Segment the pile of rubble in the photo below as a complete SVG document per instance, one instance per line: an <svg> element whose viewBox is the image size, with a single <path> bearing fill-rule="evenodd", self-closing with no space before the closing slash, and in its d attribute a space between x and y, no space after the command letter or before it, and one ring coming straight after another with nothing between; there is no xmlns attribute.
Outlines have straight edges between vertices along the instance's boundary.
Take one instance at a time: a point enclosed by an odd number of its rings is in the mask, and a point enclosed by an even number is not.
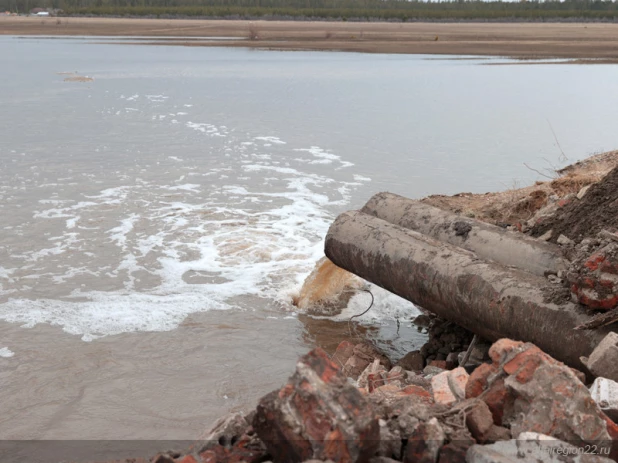
<svg viewBox="0 0 618 463"><path fill-rule="evenodd" d="M618 383L606 378L597 378L589 388L584 374L557 361L532 344L502 339L490 346L487 360L469 374L464 367L447 365L437 366L435 359L425 366L422 357L402 359L394 365L370 344L342 342L332 357L318 348L299 359L295 372L282 388L263 397L254 411L247 415L236 413L222 419L187 451L160 454L148 461L153 463L286 462L354 462L389 463L397 461L431 463L503 463L528 461L604 463L618 460ZM617 358L618 335L611 333L605 346L593 354L600 358ZM615 372L618 368L615 362L609 369ZM123 463L146 461L138 459Z"/></svg>

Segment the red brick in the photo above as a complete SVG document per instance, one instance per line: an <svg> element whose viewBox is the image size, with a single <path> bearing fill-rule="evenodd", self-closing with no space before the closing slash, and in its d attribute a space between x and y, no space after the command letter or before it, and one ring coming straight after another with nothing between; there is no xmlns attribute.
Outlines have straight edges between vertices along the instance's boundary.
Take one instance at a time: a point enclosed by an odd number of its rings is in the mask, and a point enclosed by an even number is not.
<svg viewBox="0 0 618 463"><path fill-rule="evenodd" d="M504 372L510 375L515 374L515 378L522 384L529 382L532 378L536 370L542 362L542 357L543 353L536 347L529 349L516 355L513 359L506 363L503 367Z"/></svg>
<svg viewBox="0 0 618 463"><path fill-rule="evenodd" d="M486 364L485 363L477 367L470 376L466 385L466 398L471 398L478 397L487 387L489 376L497 372L497 367L491 364Z"/></svg>
<svg viewBox="0 0 618 463"><path fill-rule="evenodd" d="M500 378L493 382L485 392L480 397L488 406L492 414L493 418L495 424L500 426L502 423L504 408L507 398L507 391L504 383L504 379Z"/></svg>
<svg viewBox="0 0 618 463"><path fill-rule="evenodd" d="M403 463L435 463L439 452L445 439L445 435L437 420L435 418L427 422L421 422L412 433L408 439L403 458Z"/></svg>
<svg viewBox="0 0 618 463"><path fill-rule="evenodd" d="M419 386L413 385L408 385L399 391L397 395L408 396L413 395L424 399L428 399L429 401L433 401L430 392L426 390Z"/></svg>
<svg viewBox="0 0 618 463"><path fill-rule="evenodd" d="M474 438L480 443L484 443L487 436L494 426L493 416L486 403L481 400L474 400L466 411L465 418L466 416L466 425Z"/></svg>
<svg viewBox="0 0 618 463"><path fill-rule="evenodd" d="M341 372L321 349L315 349L298 361L295 374L290 378L286 387L291 385L294 391L292 395L281 398L277 392L269 394L260 400L253 423L255 431L268 450L274 462L303 461L311 458L322 459L332 458L336 461L360 461L367 460L375 453L379 440L379 428L377 418L366 400L354 386L350 385Z"/></svg>
<svg viewBox="0 0 618 463"><path fill-rule="evenodd" d="M492 360L496 365L500 363L505 355L521 347L524 343L505 338L496 341L489 350L489 355Z"/></svg>

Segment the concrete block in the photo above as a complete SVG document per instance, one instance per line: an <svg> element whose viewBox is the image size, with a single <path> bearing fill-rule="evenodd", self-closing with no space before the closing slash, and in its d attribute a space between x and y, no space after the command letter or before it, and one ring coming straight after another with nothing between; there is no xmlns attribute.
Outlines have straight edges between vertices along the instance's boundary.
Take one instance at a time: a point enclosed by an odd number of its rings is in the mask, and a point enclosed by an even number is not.
<svg viewBox="0 0 618 463"><path fill-rule="evenodd" d="M618 334L614 332L610 332L599 344L590 355L587 361L587 368L596 376L607 378L618 382Z"/></svg>
<svg viewBox="0 0 618 463"><path fill-rule="evenodd" d="M599 406L606 415L615 422L618 422L618 383L609 379L598 377L594 382L590 389L591 397Z"/></svg>
<svg viewBox="0 0 618 463"><path fill-rule="evenodd" d="M484 446L478 445L471 446L466 455L466 463L521 463L533 461L539 463L609 463L614 461L601 455L586 454L583 448L574 446L563 441L542 434L528 432L519 434L519 438Z"/></svg>

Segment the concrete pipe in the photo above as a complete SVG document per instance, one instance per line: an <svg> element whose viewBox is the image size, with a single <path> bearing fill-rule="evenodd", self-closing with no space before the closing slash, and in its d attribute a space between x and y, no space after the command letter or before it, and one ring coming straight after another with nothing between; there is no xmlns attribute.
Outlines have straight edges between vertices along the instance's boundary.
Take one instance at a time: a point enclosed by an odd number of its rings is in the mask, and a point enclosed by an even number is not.
<svg viewBox="0 0 618 463"><path fill-rule="evenodd" d="M588 356L607 333L605 329L585 331L572 329L590 318L583 310L571 302L554 303L547 301L543 293L548 283L546 279L532 274L479 259L476 254L358 211L352 211L340 215L330 227L325 244L325 255L339 266L491 341L504 337L533 343L557 359L577 368L583 368L579 356Z"/></svg>
<svg viewBox="0 0 618 463"><path fill-rule="evenodd" d="M538 240L522 234L448 212L423 203L390 193L378 193L371 198L363 208L363 212L408 229L414 230L444 242L475 252L479 257L497 262L506 266L513 266L541 276L567 270L568 263L562 256L560 248L556 245Z"/></svg>

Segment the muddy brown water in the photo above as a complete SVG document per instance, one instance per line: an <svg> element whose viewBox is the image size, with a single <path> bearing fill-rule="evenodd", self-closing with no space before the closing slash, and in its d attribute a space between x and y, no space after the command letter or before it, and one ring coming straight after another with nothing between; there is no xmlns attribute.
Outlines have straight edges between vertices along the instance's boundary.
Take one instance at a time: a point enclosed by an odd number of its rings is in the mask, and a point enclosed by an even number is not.
<svg viewBox="0 0 618 463"><path fill-rule="evenodd" d="M425 337L408 321L417 312L411 304L374 287L375 306L355 323L358 331L350 334L348 318L368 308L368 293L354 295L343 313L331 318L308 317L290 304L323 252L323 237L337 213L361 206L375 191L388 190L413 198L432 193L479 192L502 189L514 180L531 184L537 175L525 167L558 157L549 118L564 150L574 157L617 147L616 108L606 96L618 90L617 66L478 66L483 60L446 61L409 56L249 51L241 49L119 46L78 40L2 38L0 137L0 400L0 439L194 439L223 412L251 409L259 397L283 384L300 354L317 345L331 352L341 340L357 336L373 339L394 358L421 346ZM86 77L80 82L64 82L68 74Z"/></svg>

